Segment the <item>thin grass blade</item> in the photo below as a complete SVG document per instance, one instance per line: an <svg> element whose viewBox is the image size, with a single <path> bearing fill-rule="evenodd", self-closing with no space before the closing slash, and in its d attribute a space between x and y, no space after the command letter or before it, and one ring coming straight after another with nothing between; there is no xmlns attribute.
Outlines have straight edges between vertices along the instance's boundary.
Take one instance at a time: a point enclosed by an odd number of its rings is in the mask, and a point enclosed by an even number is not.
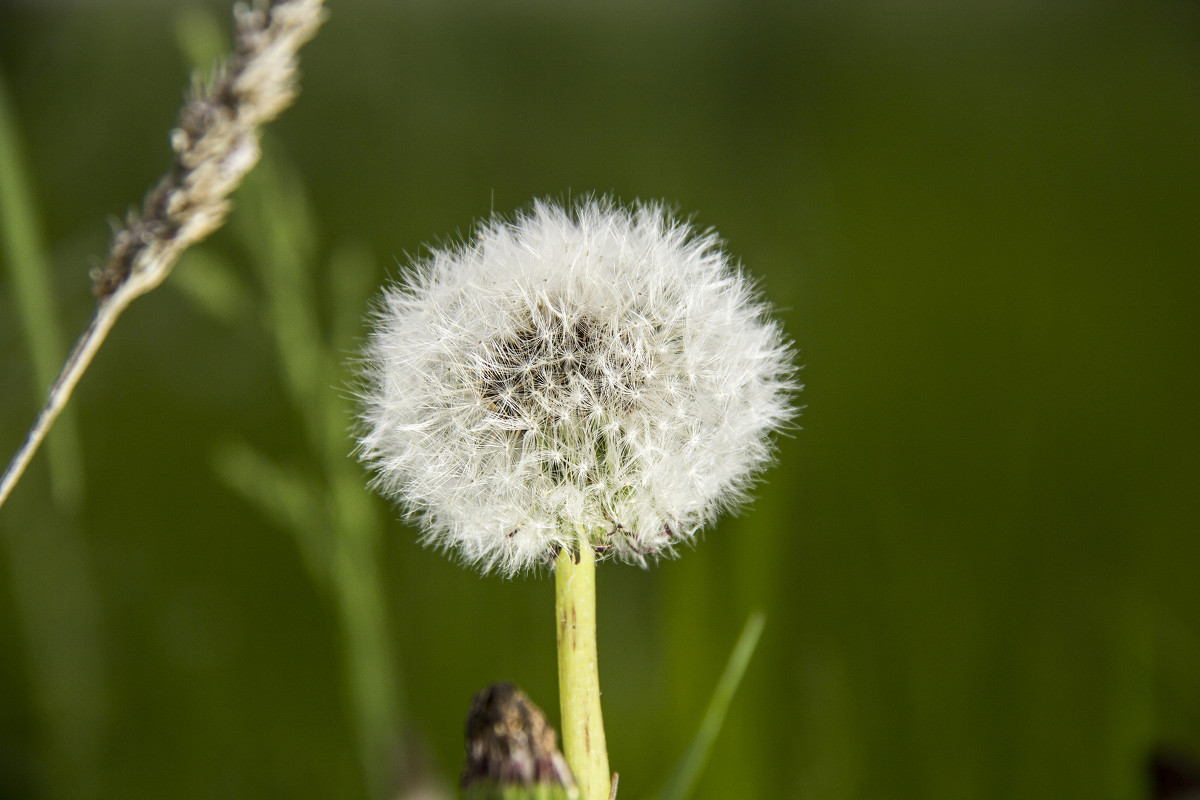
<svg viewBox="0 0 1200 800"><path fill-rule="evenodd" d="M669 779L658 800L684 800L691 795L708 760L714 743L723 725L727 711L755 651L765 623L765 612L757 611L750 615L734 648L707 708L696 737Z"/></svg>

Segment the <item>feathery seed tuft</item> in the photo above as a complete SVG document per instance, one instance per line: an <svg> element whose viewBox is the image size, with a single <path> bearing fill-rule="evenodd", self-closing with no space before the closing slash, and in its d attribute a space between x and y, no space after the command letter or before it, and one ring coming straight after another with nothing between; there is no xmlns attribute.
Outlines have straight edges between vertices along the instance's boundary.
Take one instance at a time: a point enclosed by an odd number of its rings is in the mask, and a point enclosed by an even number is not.
<svg viewBox="0 0 1200 800"><path fill-rule="evenodd" d="M654 204L625 209L606 201L585 201L570 209L542 202L511 222L496 218L482 226L472 243L434 252L414 266L402 284L384 289L365 354L359 455L375 473L374 486L424 523L426 541L457 553L469 563L508 574L549 563L562 547L592 546L597 553L644 565L650 557L670 554L724 509L740 504L750 483L771 459L771 435L793 417L792 349L747 280L730 262L714 232L698 234Z"/></svg>

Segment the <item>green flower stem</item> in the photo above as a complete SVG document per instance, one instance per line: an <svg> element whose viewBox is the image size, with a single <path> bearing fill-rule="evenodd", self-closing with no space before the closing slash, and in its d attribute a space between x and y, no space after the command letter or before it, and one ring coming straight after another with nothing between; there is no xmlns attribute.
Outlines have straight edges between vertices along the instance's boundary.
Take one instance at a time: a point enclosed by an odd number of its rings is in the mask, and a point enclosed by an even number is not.
<svg viewBox="0 0 1200 800"><path fill-rule="evenodd" d="M564 755L585 800L608 800L611 792L611 778L602 716L598 675L595 602L595 555L583 537L577 553L565 547L558 556L555 567L557 630L561 725Z"/></svg>

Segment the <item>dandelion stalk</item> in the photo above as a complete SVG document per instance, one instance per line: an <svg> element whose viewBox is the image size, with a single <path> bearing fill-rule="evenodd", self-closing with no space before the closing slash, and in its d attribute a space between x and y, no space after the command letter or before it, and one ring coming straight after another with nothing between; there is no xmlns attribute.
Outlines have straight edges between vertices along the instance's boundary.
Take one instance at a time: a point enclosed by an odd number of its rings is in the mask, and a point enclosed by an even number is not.
<svg viewBox="0 0 1200 800"><path fill-rule="evenodd" d="M315 34L323 19L323 0L284 0L274 5L239 6L235 13L236 37L232 58L208 82L197 81L182 109L178 126L170 135L175 158L168 172L146 198L141 213L129 213L123 227L115 231L105 266L95 275L93 290L98 302L94 317L68 357L26 439L0 480L1 507L67 402L113 325L133 300L160 285L184 251L221 227L230 209L229 196L258 161L260 128L288 107L297 95L297 50Z"/></svg>
<svg viewBox="0 0 1200 800"><path fill-rule="evenodd" d="M555 563L557 639L561 725L564 754L585 800L607 800L612 790L599 688L595 600L595 556L590 546L580 546L576 552L563 548Z"/></svg>

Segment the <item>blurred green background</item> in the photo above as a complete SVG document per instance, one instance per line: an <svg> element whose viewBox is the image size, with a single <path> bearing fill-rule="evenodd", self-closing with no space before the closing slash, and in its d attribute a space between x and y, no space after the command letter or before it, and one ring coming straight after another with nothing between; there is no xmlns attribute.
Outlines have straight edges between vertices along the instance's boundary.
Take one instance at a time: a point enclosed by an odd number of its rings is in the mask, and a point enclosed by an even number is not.
<svg viewBox="0 0 1200 800"><path fill-rule="evenodd" d="M521 208L533 197L602 193L667 201L719 232L776 305L802 353L805 413L749 509L711 529L693 551L649 570L606 564L599 573L601 674L611 755L623 798L650 797L685 750L747 614L765 608L768 623L696 798L1149 798L1148 755L1159 746L1200 753L1200 13L1193 2L923 2L335 1L326 27L303 52L303 93L266 138L267 161L242 191L230 225L182 262L162 288L131 306L81 384L67 419L0 514L0 798L411 797L423 768L451 787L462 764L462 726L472 693L494 679L515 680L557 718L551 580L481 577L414 543L415 533L363 489L345 437L348 371L370 293L424 245L469 232L475 218ZM0 3L0 69L41 236L52 303L29 334L10 253L0 265L0 456L6 461L34 416L43 388L28 339L60 356L92 310L87 273L106 252L110 219L136 204L169 163L168 139L194 55L229 34L226 2L7 2ZM373 708L392 754L377 760L362 748ZM375 664L374 679L346 681L347 664Z"/></svg>

